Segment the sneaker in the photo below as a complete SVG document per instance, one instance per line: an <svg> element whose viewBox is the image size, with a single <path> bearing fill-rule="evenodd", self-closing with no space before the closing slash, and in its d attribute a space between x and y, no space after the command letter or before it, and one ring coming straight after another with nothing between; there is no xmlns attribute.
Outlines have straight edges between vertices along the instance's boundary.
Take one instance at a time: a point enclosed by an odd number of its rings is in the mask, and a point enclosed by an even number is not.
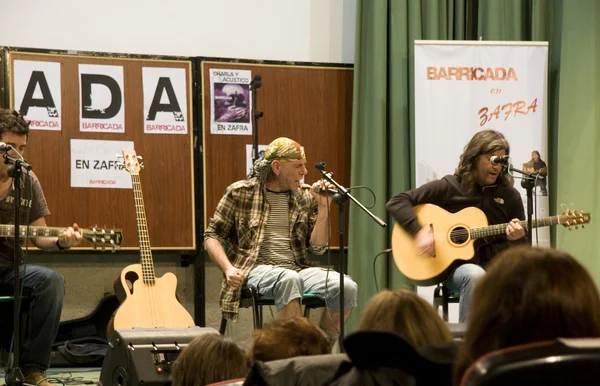
<svg viewBox="0 0 600 386"><path fill-rule="evenodd" d="M32 385L41 386L55 386L47 380L46 381L46 377L45 373L41 372L32 372L25 374L24 382Z"/></svg>

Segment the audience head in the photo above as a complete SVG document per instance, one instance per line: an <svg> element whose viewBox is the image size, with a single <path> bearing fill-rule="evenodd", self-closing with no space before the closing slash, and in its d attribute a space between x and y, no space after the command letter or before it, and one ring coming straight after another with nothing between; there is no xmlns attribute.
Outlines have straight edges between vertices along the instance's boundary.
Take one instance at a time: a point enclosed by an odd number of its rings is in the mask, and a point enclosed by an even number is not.
<svg viewBox="0 0 600 386"><path fill-rule="evenodd" d="M301 317L302 318L277 319L267 324L263 329L255 330L253 334L251 344L247 354L250 361L261 361L265 362L275 360L290 358L298 356L320 355L330 353L331 349L329 342L324 332L310 322L307 318Z"/></svg>
<svg viewBox="0 0 600 386"><path fill-rule="evenodd" d="M456 366L455 380L459 381L463 373L476 359L489 352L511 346L564 337L571 338L600 337L600 299L596 286L586 269L569 254L554 249L523 247L513 247L496 256L492 262L488 271L475 288L470 308L469 321L463 347L461 348Z"/></svg>
<svg viewBox="0 0 600 386"><path fill-rule="evenodd" d="M181 353L173 365L172 374L173 381L172 386L200 386L227 380L241 378L245 378L248 372L249 364L245 355L244 351L231 340L219 334L212 333L208 333L197 336Z"/></svg>
<svg viewBox="0 0 600 386"><path fill-rule="evenodd" d="M452 342L452 336L447 326L430 304L412 291L404 289L394 291L386 290L380 292L371 299L363 312L358 329L363 330L395 332L409 343L416 347L431 344L435 345Z"/></svg>

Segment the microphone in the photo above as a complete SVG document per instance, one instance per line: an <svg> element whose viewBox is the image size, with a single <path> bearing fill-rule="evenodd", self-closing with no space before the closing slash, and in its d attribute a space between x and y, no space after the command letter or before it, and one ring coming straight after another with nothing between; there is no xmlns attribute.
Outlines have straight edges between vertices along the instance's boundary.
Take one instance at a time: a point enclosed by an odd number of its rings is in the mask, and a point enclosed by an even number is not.
<svg viewBox="0 0 600 386"><path fill-rule="evenodd" d="M11 150L12 148L12 146L7 144L3 142L0 142L0 152L7 152Z"/></svg>
<svg viewBox="0 0 600 386"><path fill-rule="evenodd" d="M326 163L324 162L317 162L316 164L315 162L315 167L317 170L324 171L326 166Z"/></svg>
<svg viewBox="0 0 600 386"><path fill-rule="evenodd" d="M506 156L492 156L490 159L491 164L494 165L499 165L508 164L510 159L510 156L508 155L504 155Z"/></svg>
<svg viewBox="0 0 600 386"><path fill-rule="evenodd" d="M262 85L262 78L260 74L255 74L250 84L251 89L255 90L256 89L260 88Z"/></svg>
<svg viewBox="0 0 600 386"><path fill-rule="evenodd" d="M338 191L334 189L328 189L330 188L324 189L322 188L315 183L315 185L302 184L302 188L305 189L313 189L315 193L323 195L333 195L337 193L338 193Z"/></svg>
<svg viewBox="0 0 600 386"><path fill-rule="evenodd" d="M325 188L327 189L321 188L321 187L317 185L313 185L313 189L317 194L326 195L334 195L338 193L339 192L335 189Z"/></svg>

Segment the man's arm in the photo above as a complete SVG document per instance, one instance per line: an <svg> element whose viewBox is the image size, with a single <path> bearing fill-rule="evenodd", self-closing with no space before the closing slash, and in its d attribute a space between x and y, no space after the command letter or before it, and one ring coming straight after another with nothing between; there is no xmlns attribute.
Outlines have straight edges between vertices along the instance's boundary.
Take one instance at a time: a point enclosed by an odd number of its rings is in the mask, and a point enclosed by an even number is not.
<svg viewBox="0 0 600 386"><path fill-rule="evenodd" d="M31 240L37 247L46 251L57 251L64 250L77 245L82 241L82 237L77 224L73 224L73 226L66 229L60 237L38 237ZM45 227L47 226L44 216L30 223L31 226Z"/></svg>
<svg viewBox="0 0 600 386"><path fill-rule="evenodd" d="M327 205L318 204L318 213L315 224L313 230L311 234L310 241L313 246L327 246L329 237L328 232L328 223L329 213Z"/></svg>
<svg viewBox="0 0 600 386"><path fill-rule="evenodd" d="M399 194L391 198L386 204L386 208L398 224L411 234L416 234L421 228L413 208L418 205L428 203L441 205L448 189L449 182L443 178L423 185L421 187L405 192Z"/></svg>

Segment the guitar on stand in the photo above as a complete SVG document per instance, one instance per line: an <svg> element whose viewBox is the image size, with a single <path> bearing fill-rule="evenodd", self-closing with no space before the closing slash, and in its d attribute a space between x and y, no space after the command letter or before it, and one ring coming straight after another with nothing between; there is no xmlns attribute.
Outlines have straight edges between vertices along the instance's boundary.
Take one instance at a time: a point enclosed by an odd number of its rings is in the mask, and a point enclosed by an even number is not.
<svg viewBox="0 0 600 386"><path fill-rule="evenodd" d="M403 229L399 224L395 224L392 235L392 251L394 260L399 270L409 279L417 285L434 285L444 280L451 270L460 264L470 262L475 255L476 248L488 242L486 238L505 233L507 223L488 226L487 218L484 212L475 207L469 207L453 214L433 204L424 204L414 207L414 211L421 226L430 230L433 236L435 251L435 256L420 255L415 248L414 237ZM541 218L532 222L532 228L542 227L560 224L570 229L582 227L592 221L589 213L570 211L566 211L560 215ZM527 221L519 221L522 227L527 229Z"/></svg>
<svg viewBox="0 0 600 386"><path fill-rule="evenodd" d="M146 328L164 327L169 328L184 328L196 325L189 312L178 302L176 297L177 277L172 273L167 273L158 279L155 274L140 179L139 172L143 165L139 163L135 150L123 149L123 160L125 169L131 174L140 246L141 263L127 266L121 273L120 277L115 285L115 292L118 299L122 302L108 328L110 334L113 329Z"/></svg>

